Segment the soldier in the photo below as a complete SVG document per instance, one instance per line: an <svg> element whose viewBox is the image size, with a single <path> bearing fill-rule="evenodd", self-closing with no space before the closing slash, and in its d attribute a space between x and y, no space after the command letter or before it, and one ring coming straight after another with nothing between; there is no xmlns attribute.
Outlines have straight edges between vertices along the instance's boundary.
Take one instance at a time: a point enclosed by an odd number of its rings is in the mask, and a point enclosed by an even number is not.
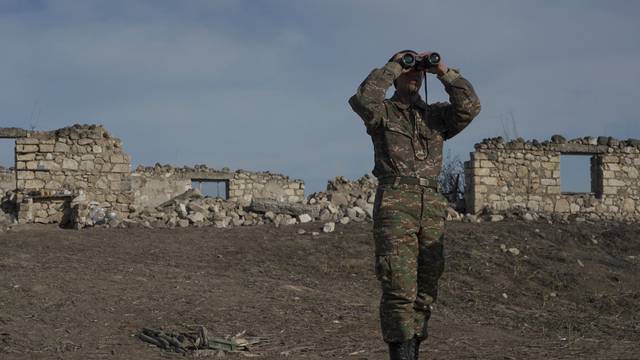
<svg viewBox="0 0 640 360"><path fill-rule="evenodd" d="M402 56L409 54L425 57L432 53L406 50L395 54L383 68L374 69L359 87L356 94L349 99L349 104L362 119L373 142L375 162L373 173L379 181L375 199L373 232L375 241L376 275L381 284L380 320L384 341L389 343L390 359L418 359L419 344L427 338L427 323L431 314L431 305L437 299L438 281L444 269L443 240L446 200L437 190L437 177L441 169L443 141L450 139L464 129L480 111L479 100L472 86L457 70L448 68L443 61L425 70L436 75L449 95L450 103L426 104L419 94L425 72L419 68L407 66ZM397 90L390 99L385 99L387 89L393 84Z"/></svg>

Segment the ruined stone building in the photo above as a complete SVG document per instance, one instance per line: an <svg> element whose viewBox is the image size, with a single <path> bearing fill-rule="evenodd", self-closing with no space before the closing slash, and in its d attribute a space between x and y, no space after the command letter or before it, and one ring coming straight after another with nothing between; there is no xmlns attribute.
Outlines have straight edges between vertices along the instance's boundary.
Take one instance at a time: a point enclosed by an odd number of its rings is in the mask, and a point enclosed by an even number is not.
<svg viewBox="0 0 640 360"><path fill-rule="evenodd" d="M568 141L556 134L551 141L526 141L519 139L507 143L501 138L487 139L475 146L475 151L471 153L471 159L465 163L466 201L468 212L478 213L486 209L495 212L523 209L534 212L549 213L574 214L595 219L640 219L640 184L638 180L640 172L640 141L635 139L619 140L608 137L587 137ZM561 191L560 159L562 155L590 155L590 171L591 188L589 192L565 193Z"/></svg>
<svg viewBox="0 0 640 360"><path fill-rule="evenodd" d="M210 169L205 166L178 168L168 166L140 167L135 171L131 171L131 157L123 151L122 142L99 125L74 125L74 126L52 131L31 131L15 128L0 128L0 138L15 139L15 168L0 168L0 196L11 191L11 201L15 202L15 209L18 221L22 223L63 223L72 221L77 212L87 208L88 204L96 203L123 218L127 218L129 214L145 207L154 207L190 189L193 182L222 182L228 200L248 204L255 198L292 202L304 201L304 183L300 180L291 180L287 176L265 172L231 171Z"/></svg>
<svg viewBox="0 0 640 360"><path fill-rule="evenodd" d="M11 168L0 168L0 195L4 195L2 205L5 212L8 204L20 223L57 223L78 225L77 219L86 218L93 207L105 209L123 220L145 209L155 208L201 183L214 183L223 189L224 198L240 209L258 199L290 204L303 204L314 199L305 199L303 182L280 174L209 168L205 166L179 167L158 164L152 167L139 166L132 172L131 158L123 149L122 142L99 125L75 125L54 131L31 131L13 128L0 128L0 138L15 139L15 165ZM631 220L640 218L640 141L632 139L622 141L607 137L566 140L560 136L554 136L551 141L525 141L521 139L507 142L500 138L488 139L476 145L469 161L465 163L465 196L467 212L473 214L484 212L496 213L523 210L536 213L570 214L586 218ZM569 193L561 191L561 156L577 154L590 156L590 191ZM332 216L339 211L369 209L370 196L360 195L352 209L329 209ZM332 194L331 202L340 196ZM353 219L365 218L360 214Z"/></svg>

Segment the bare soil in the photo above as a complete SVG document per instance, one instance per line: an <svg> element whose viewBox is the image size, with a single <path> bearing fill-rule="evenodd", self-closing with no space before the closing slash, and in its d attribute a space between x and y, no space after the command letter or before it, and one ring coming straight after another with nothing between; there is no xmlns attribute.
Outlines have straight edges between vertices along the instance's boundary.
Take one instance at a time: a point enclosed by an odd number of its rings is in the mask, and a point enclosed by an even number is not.
<svg viewBox="0 0 640 360"><path fill-rule="evenodd" d="M339 225L335 233L309 236L322 225L318 223L287 227L260 226L228 229L198 228L167 230L133 229L92 229L79 231L30 226L0 234L0 359L169 359L182 357L141 342L133 336L142 326L181 331L195 325L205 325L213 336L226 337L244 330L270 340L254 347L250 354L262 359L387 359L385 344L381 341L377 313L379 290L373 271L371 223ZM503 222L478 224L456 223L447 224L447 267L441 283L441 294L431 322L431 335L425 347L424 359L640 359L640 226L613 223L553 225L539 223ZM244 358L243 354L227 354L224 358ZM307 229L307 234L298 235L299 228Z"/></svg>

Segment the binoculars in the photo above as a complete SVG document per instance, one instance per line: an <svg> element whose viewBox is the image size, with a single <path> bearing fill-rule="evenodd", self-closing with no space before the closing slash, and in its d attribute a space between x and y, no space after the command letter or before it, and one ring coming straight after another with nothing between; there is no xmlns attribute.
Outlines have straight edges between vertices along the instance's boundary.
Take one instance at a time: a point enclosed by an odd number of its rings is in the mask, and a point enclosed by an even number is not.
<svg viewBox="0 0 640 360"><path fill-rule="evenodd" d="M415 54L409 53L404 54L400 59L400 63L403 68L413 68L420 71L425 70L429 68L437 66L439 63L441 58L439 54L434 52L429 55L425 57L419 56Z"/></svg>

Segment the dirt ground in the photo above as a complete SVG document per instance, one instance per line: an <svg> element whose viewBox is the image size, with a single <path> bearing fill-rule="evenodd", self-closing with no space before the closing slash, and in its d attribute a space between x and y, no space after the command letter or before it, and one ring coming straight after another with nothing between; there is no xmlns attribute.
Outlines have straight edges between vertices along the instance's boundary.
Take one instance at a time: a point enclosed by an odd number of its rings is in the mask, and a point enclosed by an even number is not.
<svg viewBox="0 0 640 360"><path fill-rule="evenodd" d="M0 234L0 359L176 359L182 357L141 342L133 336L142 326L181 331L195 325L205 325L212 336L225 337L244 330L269 340L255 347L250 354L262 359L387 359L386 346L381 340L377 315L379 288L373 272L371 223L340 225L334 233L311 236L321 223L284 227L263 226L227 229L201 228L167 230L115 229L64 230L53 227L25 227ZM640 359L640 225L608 224L549 225L541 223L504 222L479 224L449 223L446 242L447 267L441 283L441 294L431 322L431 336L425 347L424 359ZM244 358L243 354L228 354L224 358ZM299 228L307 229L307 234L298 235Z"/></svg>

